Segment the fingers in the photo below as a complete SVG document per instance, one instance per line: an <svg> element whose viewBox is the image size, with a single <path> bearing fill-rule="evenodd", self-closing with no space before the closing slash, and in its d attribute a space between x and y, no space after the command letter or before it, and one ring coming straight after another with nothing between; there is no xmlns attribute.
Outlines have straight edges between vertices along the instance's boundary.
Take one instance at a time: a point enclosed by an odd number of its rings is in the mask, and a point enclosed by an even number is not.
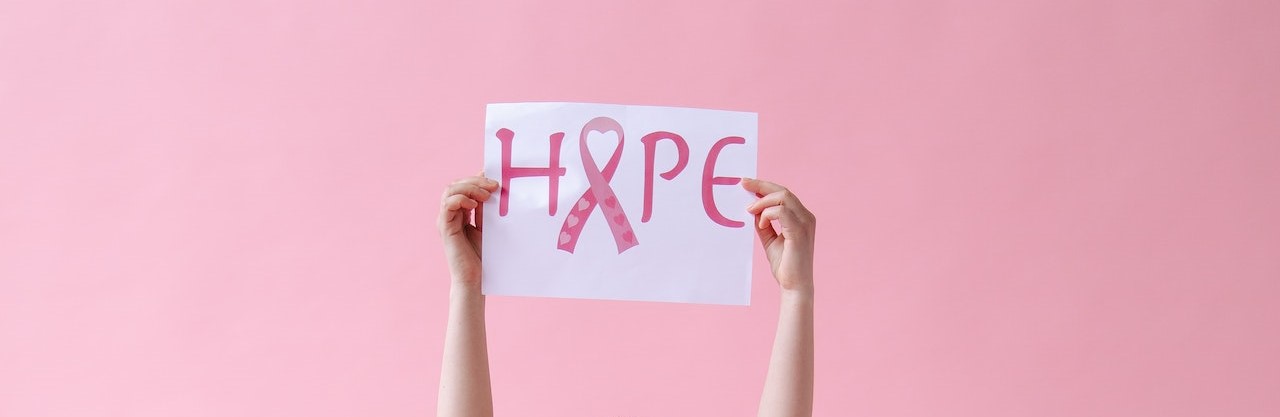
<svg viewBox="0 0 1280 417"><path fill-rule="evenodd" d="M747 211L756 216L757 231L763 232L766 228L770 233L777 233L770 223L775 220L779 222L782 227L782 234L806 233L803 231L812 229L813 216L790 190L780 185L765 181L753 179L743 179L744 188L761 196L760 198L747 207ZM766 235L762 235L762 241Z"/></svg>
<svg viewBox="0 0 1280 417"><path fill-rule="evenodd" d="M474 211L477 229L482 219L481 211L476 209L482 208L482 203L490 198L493 192L497 191L499 183L479 175L458 179L447 187L442 194L440 217L442 231L446 230L445 226L456 223L461 224L469 224ZM451 225L448 230L454 230Z"/></svg>
<svg viewBox="0 0 1280 417"><path fill-rule="evenodd" d="M742 182L744 189L757 194L761 198L747 207L749 211L754 214L758 213L766 207L778 205L794 206L792 207L803 209L803 205L797 196L787 188L777 184L757 179L743 178Z"/></svg>
<svg viewBox="0 0 1280 417"><path fill-rule="evenodd" d="M445 198L442 202L443 212L454 212L463 209L473 209L479 206L479 202L462 194L454 194ZM453 213L450 213L450 218L452 218Z"/></svg>
<svg viewBox="0 0 1280 417"><path fill-rule="evenodd" d="M490 191L495 191L498 187L498 182L483 176L483 175L465 177L457 180L452 184L470 184L475 185Z"/></svg>
<svg viewBox="0 0 1280 417"><path fill-rule="evenodd" d="M456 210L460 208L469 210L478 207L480 203L488 200L491 196L492 192L497 190L498 185L496 182L483 177L476 176L463 178L447 186L442 196L442 205L448 210Z"/></svg>
<svg viewBox="0 0 1280 417"><path fill-rule="evenodd" d="M756 213L755 212L756 222L756 229L762 229L770 226L772 221L777 219L780 214L780 207L775 206L773 207L769 207Z"/></svg>
<svg viewBox="0 0 1280 417"><path fill-rule="evenodd" d="M767 248L772 241L778 237L777 233L769 223L769 219L762 219L761 215L757 214L755 217L755 221L757 225L756 231L763 246ZM762 222L764 225L760 226Z"/></svg>
<svg viewBox="0 0 1280 417"><path fill-rule="evenodd" d="M747 209L751 214L757 214L765 208L772 206L788 206L799 209L805 208L798 198L789 189L782 188L778 190L764 195L758 200L749 205Z"/></svg>
<svg viewBox="0 0 1280 417"><path fill-rule="evenodd" d="M443 200L437 224L440 232L444 235L452 235L462 232L462 226L467 222L466 215L466 211L477 207L479 203L461 194L455 194L447 197Z"/></svg>
<svg viewBox="0 0 1280 417"><path fill-rule="evenodd" d="M754 188L761 191L776 190L764 195L747 207L747 211L752 214L757 215L761 214L769 209L787 207L787 212L791 212L803 215L808 215L808 211L794 194L789 190L776 184L758 180L750 180L753 184L748 189ZM780 214L776 219L782 220Z"/></svg>
<svg viewBox="0 0 1280 417"><path fill-rule="evenodd" d="M771 182L750 178L742 178L741 185L742 183L743 188L758 195L764 195L786 190L786 188L780 185Z"/></svg>
<svg viewBox="0 0 1280 417"><path fill-rule="evenodd" d="M483 170L473 176L460 179L450 186L451 190L446 190L446 194L450 192L454 186L458 186L459 188L480 195L467 195L479 203L474 209L474 221L476 229L480 230L483 226L483 203L490 197L492 192L496 192L499 186L498 182L485 177ZM479 191L469 186L480 187ZM468 217L471 217L470 212Z"/></svg>
<svg viewBox="0 0 1280 417"><path fill-rule="evenodd" d="M795 195L786 189L765 195L747 207L747 211L753 214L757 214L766 208L776 206L788 206L796 208L802 208L803 206Z"/></svg>
<svg viewBox="0 0 1280 417"><path fill-rule="evenodd" d="M449 185L444 192L442 198L447 198L453 195L464 195L471 199L482 202L487 200L490 196L492 191L496 191L497 184L493 183L491 187L489 183L479 182L472 180L464 179Z"/></svg>

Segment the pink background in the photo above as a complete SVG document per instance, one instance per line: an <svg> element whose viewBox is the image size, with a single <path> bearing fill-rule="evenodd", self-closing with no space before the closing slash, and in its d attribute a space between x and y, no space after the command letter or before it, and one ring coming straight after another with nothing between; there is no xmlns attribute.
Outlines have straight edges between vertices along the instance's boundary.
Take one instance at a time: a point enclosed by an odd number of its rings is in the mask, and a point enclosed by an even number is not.
<svg viewBox="0 0 1280 417"><path fill-rule="evenodd" d="M394 1L8 1L0 5L0 416L420 416L434 413L448 285L433 218L444 183L479 170L485 102L555 100L729 108L760 112L760 175L791 186L819 216L816 414L827 416L1280 416L1280 26L1274 1L898 1L816 2L664 1L632 6L593 1L513 3ZM500 414L530 416L751 415L756 407L776 318L777 289L759 264L751 308L494 297L488 307L496 409Z"/></svg>

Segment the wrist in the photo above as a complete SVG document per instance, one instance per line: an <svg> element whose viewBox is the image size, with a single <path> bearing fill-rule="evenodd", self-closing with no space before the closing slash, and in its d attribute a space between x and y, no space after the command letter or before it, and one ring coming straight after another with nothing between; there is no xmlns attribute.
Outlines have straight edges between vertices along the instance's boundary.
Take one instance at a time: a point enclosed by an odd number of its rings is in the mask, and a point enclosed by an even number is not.
<svg viewBox="0 0 1280 417"><path fill-rule="evenodd" d="M785 300L796 300L798 301L813 300L815 291L811 282L806 284L793 285L786 287L781 287L780 296Z"/></svg>
<svg viewBox="0 0 1280 417"><path fill-rule="evenodd" d="M456 278L452 280L450 290L452 296L482 296L482 289L479 280L469 280Z"/></svg>

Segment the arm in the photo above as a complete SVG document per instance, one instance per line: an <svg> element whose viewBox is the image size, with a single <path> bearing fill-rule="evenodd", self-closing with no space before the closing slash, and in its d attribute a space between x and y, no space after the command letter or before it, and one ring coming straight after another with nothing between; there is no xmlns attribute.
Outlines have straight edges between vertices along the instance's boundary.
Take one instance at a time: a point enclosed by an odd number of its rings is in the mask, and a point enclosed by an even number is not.
<svg viewBox="0 0 1280 417"><path fill-rule="evenodd" d="M758 416L812 416L812 408L814 367L813 354L813 292L802 293L783 291L781 309L768 372L758 412Z"/></svg>
<svg viewBox="0 0 1280 417"><path fill-rule="evenodd" d="M770 363L758 412L758 416L812 416L814 367L813 286L813 253L816 219L789 190L779 185L764 181L744 178L742 182L744 188L761 198L747 208L756 218L757 232L770 263L773 274L781 289L781 308ZM774 229L773 222L777 222L779 229Z"/></svg>
<svg viewBox="0 0 1280 417"><path fill-rule="evenodd" d="M480 288L480 253L481 245L482 205L497 188L497 183L482 177L467 177L452 184L444 191L438 224L451 274L449 314L446 332L437 410L437 416L492 416L493 412L486 339L484 311L485 300ZM474 211L475 225L469 221Z"/></svg>

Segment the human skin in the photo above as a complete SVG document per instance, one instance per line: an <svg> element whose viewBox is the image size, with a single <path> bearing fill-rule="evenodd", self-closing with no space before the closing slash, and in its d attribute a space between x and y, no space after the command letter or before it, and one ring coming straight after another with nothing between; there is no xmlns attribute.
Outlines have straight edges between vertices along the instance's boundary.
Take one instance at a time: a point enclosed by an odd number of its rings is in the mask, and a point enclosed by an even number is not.
<svg viewBox="0 0 1280 417"><path fill-rule="evenodd" d="M744 179L742 184L745 189L756 194L760 199L748 206L747 211L755 215L757 232L771 266L772 273L780 288L781 298L778 325L767 375L758 410L758 416L810 416L812 412L814 367L814 298L813 265L816 218L791 191L777 184L753 179Z"/></svg>
<svg viewBox="0 0 1280 417"><path fill-rule="evenodd" d="M781 300L777 331L758 412L758 416L810 416L812 412L813 384L813 307L814 301L813 254L816 219L792 192L780 185L761 180L744 178L741 183L745 190L760 198L746 208L755 218L755 227L770 264L772 273L779 285ZM498 188L498 183L481 176L461 178L450 185L443 192L437 225L443 242L451 279L450 303L441 375L437 416L492 416L493 411L484 316L485 297L481 293L481 237L483 205Z"/></svg>

